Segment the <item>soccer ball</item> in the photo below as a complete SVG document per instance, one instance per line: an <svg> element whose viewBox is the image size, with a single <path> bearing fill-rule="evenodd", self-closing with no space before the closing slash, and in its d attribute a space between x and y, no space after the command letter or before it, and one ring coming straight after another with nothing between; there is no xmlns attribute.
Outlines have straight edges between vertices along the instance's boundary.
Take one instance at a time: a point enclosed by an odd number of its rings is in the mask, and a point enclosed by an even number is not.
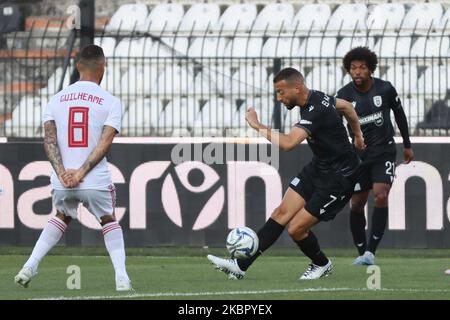
<svg viewBox="0 0 450 320"><path fill-rule="evenodd" d="M226 246L232 258L245 259L252 257L256 253L258 249L259 244L259 240L257 234L251 229L247 227L239 227L230 231L227 237Z"/></svg>

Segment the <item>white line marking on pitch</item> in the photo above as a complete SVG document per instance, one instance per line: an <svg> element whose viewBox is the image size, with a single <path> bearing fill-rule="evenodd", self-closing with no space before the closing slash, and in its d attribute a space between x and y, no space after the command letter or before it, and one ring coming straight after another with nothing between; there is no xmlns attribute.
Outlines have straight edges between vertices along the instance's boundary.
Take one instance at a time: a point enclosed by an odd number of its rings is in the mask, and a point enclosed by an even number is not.
<svg viewBox="0 0 450 320"><path fill-rule="evenodd" d="M245 291L234 291L212 292L170 292L148 293L137 293L123 294L104 296L81 296L67 297L63 296L57 297L35 298L30 300L87 300L110 299L121 299L126 298L130 299L139 298L177 297L213 296L226 295L244 295L259 294L296 293L319 292L353 291L356 292L406 292L431 293L450 292L450 289L412 289L398 288L400 289L386 288L372 290L365 288L306 288L304 289L291 289L293 290L284 289Z"/></svg>

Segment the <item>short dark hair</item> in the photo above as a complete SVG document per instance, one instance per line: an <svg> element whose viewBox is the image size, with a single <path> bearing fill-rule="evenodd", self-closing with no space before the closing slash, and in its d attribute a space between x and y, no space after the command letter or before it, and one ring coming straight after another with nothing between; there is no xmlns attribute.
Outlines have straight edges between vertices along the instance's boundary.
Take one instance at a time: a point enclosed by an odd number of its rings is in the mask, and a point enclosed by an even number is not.
<svg viewBox="0 0 450 320"><path fill-rule="evenodd" d="M273 84L284 80L288 81L291 80L299 80L303 81L305 79L304 78L301 72L294 68L289 67L281 70L276 74L273 80Z"/></svg>
<svg viewBox="0 0 450 320"><path fill-rule="evenodd" d="M98 46L93 44L86 45L88 46L83 47L79 55L79 59L78 62L84 67L88 69L93 69L97 68L99 64L101 64L105 62L105 56L102 48Z"/></svg>
<svg viewBox="0 0 450 320"><path fill-rule="evenodd" d="M359 46L352 49L344 56L343 60L343 64L346 71L349 72L350 70L352 60L353 61L359 60L360 61L364 61L371 72L374 72L377 66L378 62L377 55L367 47L365 47Z"/></svg>

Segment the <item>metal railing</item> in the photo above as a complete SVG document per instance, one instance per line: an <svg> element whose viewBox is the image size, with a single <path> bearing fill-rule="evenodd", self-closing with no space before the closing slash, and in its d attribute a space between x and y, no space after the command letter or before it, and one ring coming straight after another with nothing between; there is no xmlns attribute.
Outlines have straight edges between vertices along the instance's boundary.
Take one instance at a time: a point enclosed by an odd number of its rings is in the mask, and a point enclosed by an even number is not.
<svg viewBox="0 0 450 320"><path fill-rule="evenodd" d="M298 110L285 111L274 98L272 78L282 67L293 66L303 71L308 87L334 95L338 89L350 81L342 65L342 58L348 50L357 45L367 45L378 54L380 63L374 75L394 84L402 101L409 122L411 134L441 136L449 134L450 118L443 107L450 105L450 47L447 26L440 30L430 28L405 31L389 30L341 30L317 33L312 27L308 30L287 29L246 32L222 30L208 26L205 30L148 32L135 26L132 30L110 30L106 28L96 31L95 43L104 47L108 65L102 84L104 88L120 98L123 103L123 136L223 135L225 130L231 130L237 135L254 134L245 124L244 113L247 106L255 106L263 122L286 132L298 119ZM0 136L36 138L42 137L40 121L43 109L49 98L56 93L61 79L63 62L68 53L67 40L70 34L62 21L59 28L32 29L5 36L9 47L0 51L0 95L3 101L0 111ZM74 67L75 52L72 52L64 81L67 86Z"/></svg>

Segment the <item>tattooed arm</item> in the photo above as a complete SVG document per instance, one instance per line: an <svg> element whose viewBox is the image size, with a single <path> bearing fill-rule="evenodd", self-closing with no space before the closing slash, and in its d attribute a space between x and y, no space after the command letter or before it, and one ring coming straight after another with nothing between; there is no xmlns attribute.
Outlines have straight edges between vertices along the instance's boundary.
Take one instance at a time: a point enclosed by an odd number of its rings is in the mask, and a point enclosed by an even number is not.
<svg viewBox="0 0 450 320"><path fill-rule="evenodd" d="M44 141L44 147L47 157L51 164L57 175L64 187L69 187L68 183L65 180L66 175L66 171L63 164L61 154L57 142L57 131L55 121L51 120L44 123L45 136Z"/></svg>
<svg viewBox="0 0 450 320"><path fill-rule="evenodd" d="M72 175L71 187L76 187L89 172L104 158L110 149L113 140L117 132L115 128L105 125L103 128L102 134L99 142L89 155L88 157L81 167L77 170L69 170Z"/></svg>

